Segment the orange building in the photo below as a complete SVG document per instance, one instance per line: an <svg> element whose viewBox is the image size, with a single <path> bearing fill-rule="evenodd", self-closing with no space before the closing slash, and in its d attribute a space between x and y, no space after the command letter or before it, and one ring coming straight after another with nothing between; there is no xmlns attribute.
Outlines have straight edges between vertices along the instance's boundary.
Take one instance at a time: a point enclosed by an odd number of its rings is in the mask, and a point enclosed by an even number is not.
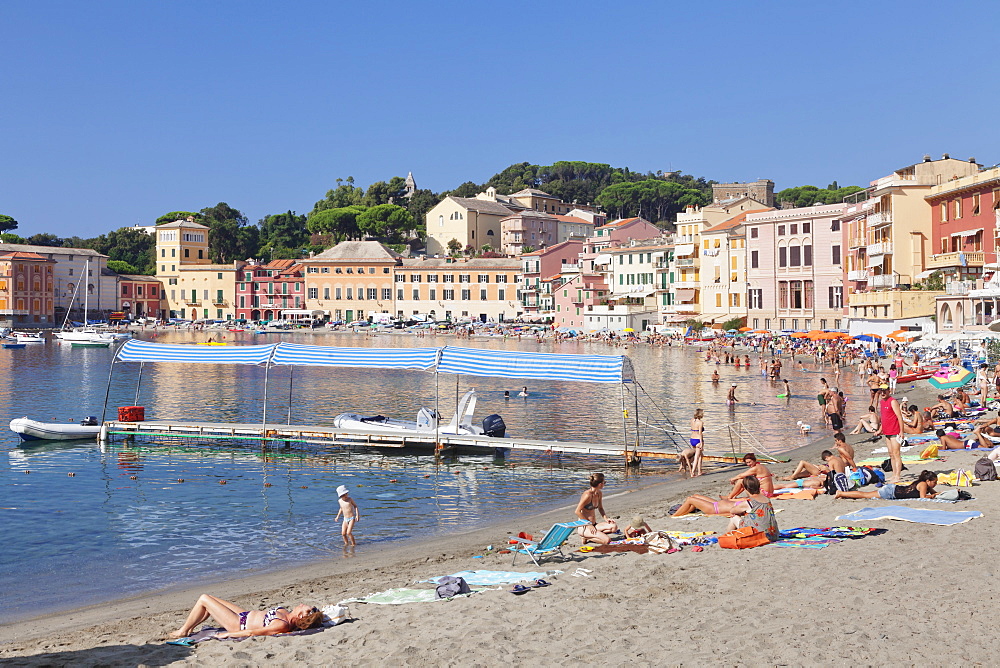
<svg viewBox="0 0 1000 668"><path fill-rule="evenodd" d="M24 326L49 327L54 324L54 287L53 268L56 262L36 253L18 251L0 255L0 317L6 320L10 326Z"/></svg>

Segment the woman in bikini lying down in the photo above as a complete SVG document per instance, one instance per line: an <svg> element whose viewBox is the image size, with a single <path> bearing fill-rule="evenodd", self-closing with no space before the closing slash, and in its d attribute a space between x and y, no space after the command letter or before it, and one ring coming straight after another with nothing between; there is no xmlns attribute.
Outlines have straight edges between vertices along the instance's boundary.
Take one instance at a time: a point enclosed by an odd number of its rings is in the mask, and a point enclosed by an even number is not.
<svg viewBox="0 0 1000 668"><path fill-rule="evenodd" d="M735 500L725 498L717 499L703 495L697 495L688 496L672 516L675 517L680 517L698 510L707 515L718 515L731 516L735 509L746 505L747 499L746 498Z"/></svg>
<svg viewBox="0 0 1000 668"><path fill-rule="evenodd" d="M618 528L616 522L607 516L603 507L603 491L605 483L605 477L603 473L597 472L590 476L590 488L582 494L576 510L576 515L579 519L589 521L589 525L579 527L577 531L582 538L584 544L591 542L602 544L608 544L612 538L608 535L618 533ZM598 512L604 521L599 523L596 521Z"/></svg>
<svg viewBox="0 0 1000 668"><path fill-rule="evenodd" d="M219 624L225 628L226 632L214 635L218 638L237 638L280 634L310 628L319 624L323 613L315 607L301 604L290 610L284 607L274 607L265 611L257 610L247 611L237 604L206 594L202 594L192 609L183 625L177 630L170 634L170 638L181 638L189 636L195 627L212 617Z"/></svg>

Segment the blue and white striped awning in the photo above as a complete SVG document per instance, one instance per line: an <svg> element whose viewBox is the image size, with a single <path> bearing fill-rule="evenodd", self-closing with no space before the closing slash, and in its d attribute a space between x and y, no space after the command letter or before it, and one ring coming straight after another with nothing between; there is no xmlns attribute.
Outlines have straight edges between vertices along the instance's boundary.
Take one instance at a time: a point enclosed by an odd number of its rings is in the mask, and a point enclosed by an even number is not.
<svg viewBox="0 0 1000 668"><path fill-rule="evenodd" d="M627 356L594 356L524 352L504 350L459 348L448 346L442 350L437 370L442 373L509 378L534 379L580 382L617 383L633 381L631 364Z"/></svg>
<svg viewBox="0 0 1000 668"><path fill-rule="evenodd" d="M277 345L272 360L272 365L298 365L395 369L412 369L425 370L434 368L440 348L351 348L293 344L282 342Z"/></svg>
<svg viewBox="0 0 1000 668"><path fill-rule="evenodd" d="M163 362L261 365L267 363L271 357L275 344L249 346L236 345L226 346L187 344L164 344L132 339L123 344L116 355L116 361L131 362Z"/></svg>

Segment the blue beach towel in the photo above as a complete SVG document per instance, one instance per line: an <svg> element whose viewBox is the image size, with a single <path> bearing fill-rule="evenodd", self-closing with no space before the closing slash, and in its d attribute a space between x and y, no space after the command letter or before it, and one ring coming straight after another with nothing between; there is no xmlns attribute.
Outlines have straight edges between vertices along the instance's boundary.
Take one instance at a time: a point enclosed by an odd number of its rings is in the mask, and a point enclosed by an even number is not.
<svg viewBox="0 0 1000 668"><path fill-rule="evenodd" d="M492 586L512 584L522 582L530 582L560 574L562 570L555 570L543 572L525 572L503 571L475 570L473 571L462 571L452 574L451 577L463 578L469 585L478 586ZM436 583L440 578L433 578L426 581Z"/></svg>
<svg viewBox="0 0 1000 668"><path fill-rule="evenodd" d="M771 544L772 546L777 547L791 548L792 547L814 549L821 549L827 547L832 544L842 542L844 539L836 538L817 537L806 538L793 538L780 540Z"/></svg>
<svg viewBox="0 0 1000 668"><path fill-rule="evenodd" d="M891 519L919 523L948 526L967 522L971 519L981 517L982 513L978 511L960 511L934 510L894 505L875 508L865 508L837 517L836 519L854 522L861 521L871 521L883 519Z"/></svg>

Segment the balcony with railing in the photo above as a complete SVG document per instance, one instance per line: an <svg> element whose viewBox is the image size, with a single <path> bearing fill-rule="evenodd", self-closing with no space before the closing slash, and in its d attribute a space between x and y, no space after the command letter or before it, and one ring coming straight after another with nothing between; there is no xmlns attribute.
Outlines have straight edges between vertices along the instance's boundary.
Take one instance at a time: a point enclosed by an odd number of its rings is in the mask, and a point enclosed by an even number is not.
<svg viewBox="0 0 1000 668"><path fill-rule="evenodd" d="M961 252L943 253L930 256L927 262L927 270L934 269L957 267L982 267L985 263L985 252Z"/></svg>
<svg viewBox="0 0 1000 668"><path fill-rule="evenodd" d="M898 277L894 274L869 275L868 282L869 287L879 289L891 289L896 287L898 283Z"/></svg>
<svg viewBox="0 0 1000 668"><path fill-rule="evenodd" d="M857 237L849 239L848 243L848 247L851 249L861 248L867 246L867 240L863 237Z"/></svg>
<svg viewBox="0 0 1000 668"><path fill-rule="evenodd" d="M194 298L188 297L183 300L187 306L201 306L201 299Z"/></svg>
<svg viewBox="0 0 1000 668"><path fill-rule="evenodd" d="M893 243L890 241L884 241L867 245L867 254L870 256L874 255L889 254L893 253Z"/></svg>
<svg viewBox="0 0 1000 668"><path fill-rule="evenodd" d="M694 266L696 261L695 258L679 258L675 260L675 266L682 267L687 267Z"/></svg>
<svg viewBox="0 0 1000 668"><path fill-rule="evenodd" d="M975 281L950 281L945 286L945 292L947 295L960 296L968 295L971 290L975 289Z"/></svg>
<svg viewBox="0 0 1000 668"><path fill-rule="evenodd" d="M879 212L867 215L867 223L869 227L893 223L892 211L886 212Z"/></svg>
<svg viewBox="0 0 1000 668"><path fill-rule="evenodd" d="M847 272L848 280L861 281L867 280L869 276L868 270L864 269L859 269L857 270L851 270Z"/></svg>

